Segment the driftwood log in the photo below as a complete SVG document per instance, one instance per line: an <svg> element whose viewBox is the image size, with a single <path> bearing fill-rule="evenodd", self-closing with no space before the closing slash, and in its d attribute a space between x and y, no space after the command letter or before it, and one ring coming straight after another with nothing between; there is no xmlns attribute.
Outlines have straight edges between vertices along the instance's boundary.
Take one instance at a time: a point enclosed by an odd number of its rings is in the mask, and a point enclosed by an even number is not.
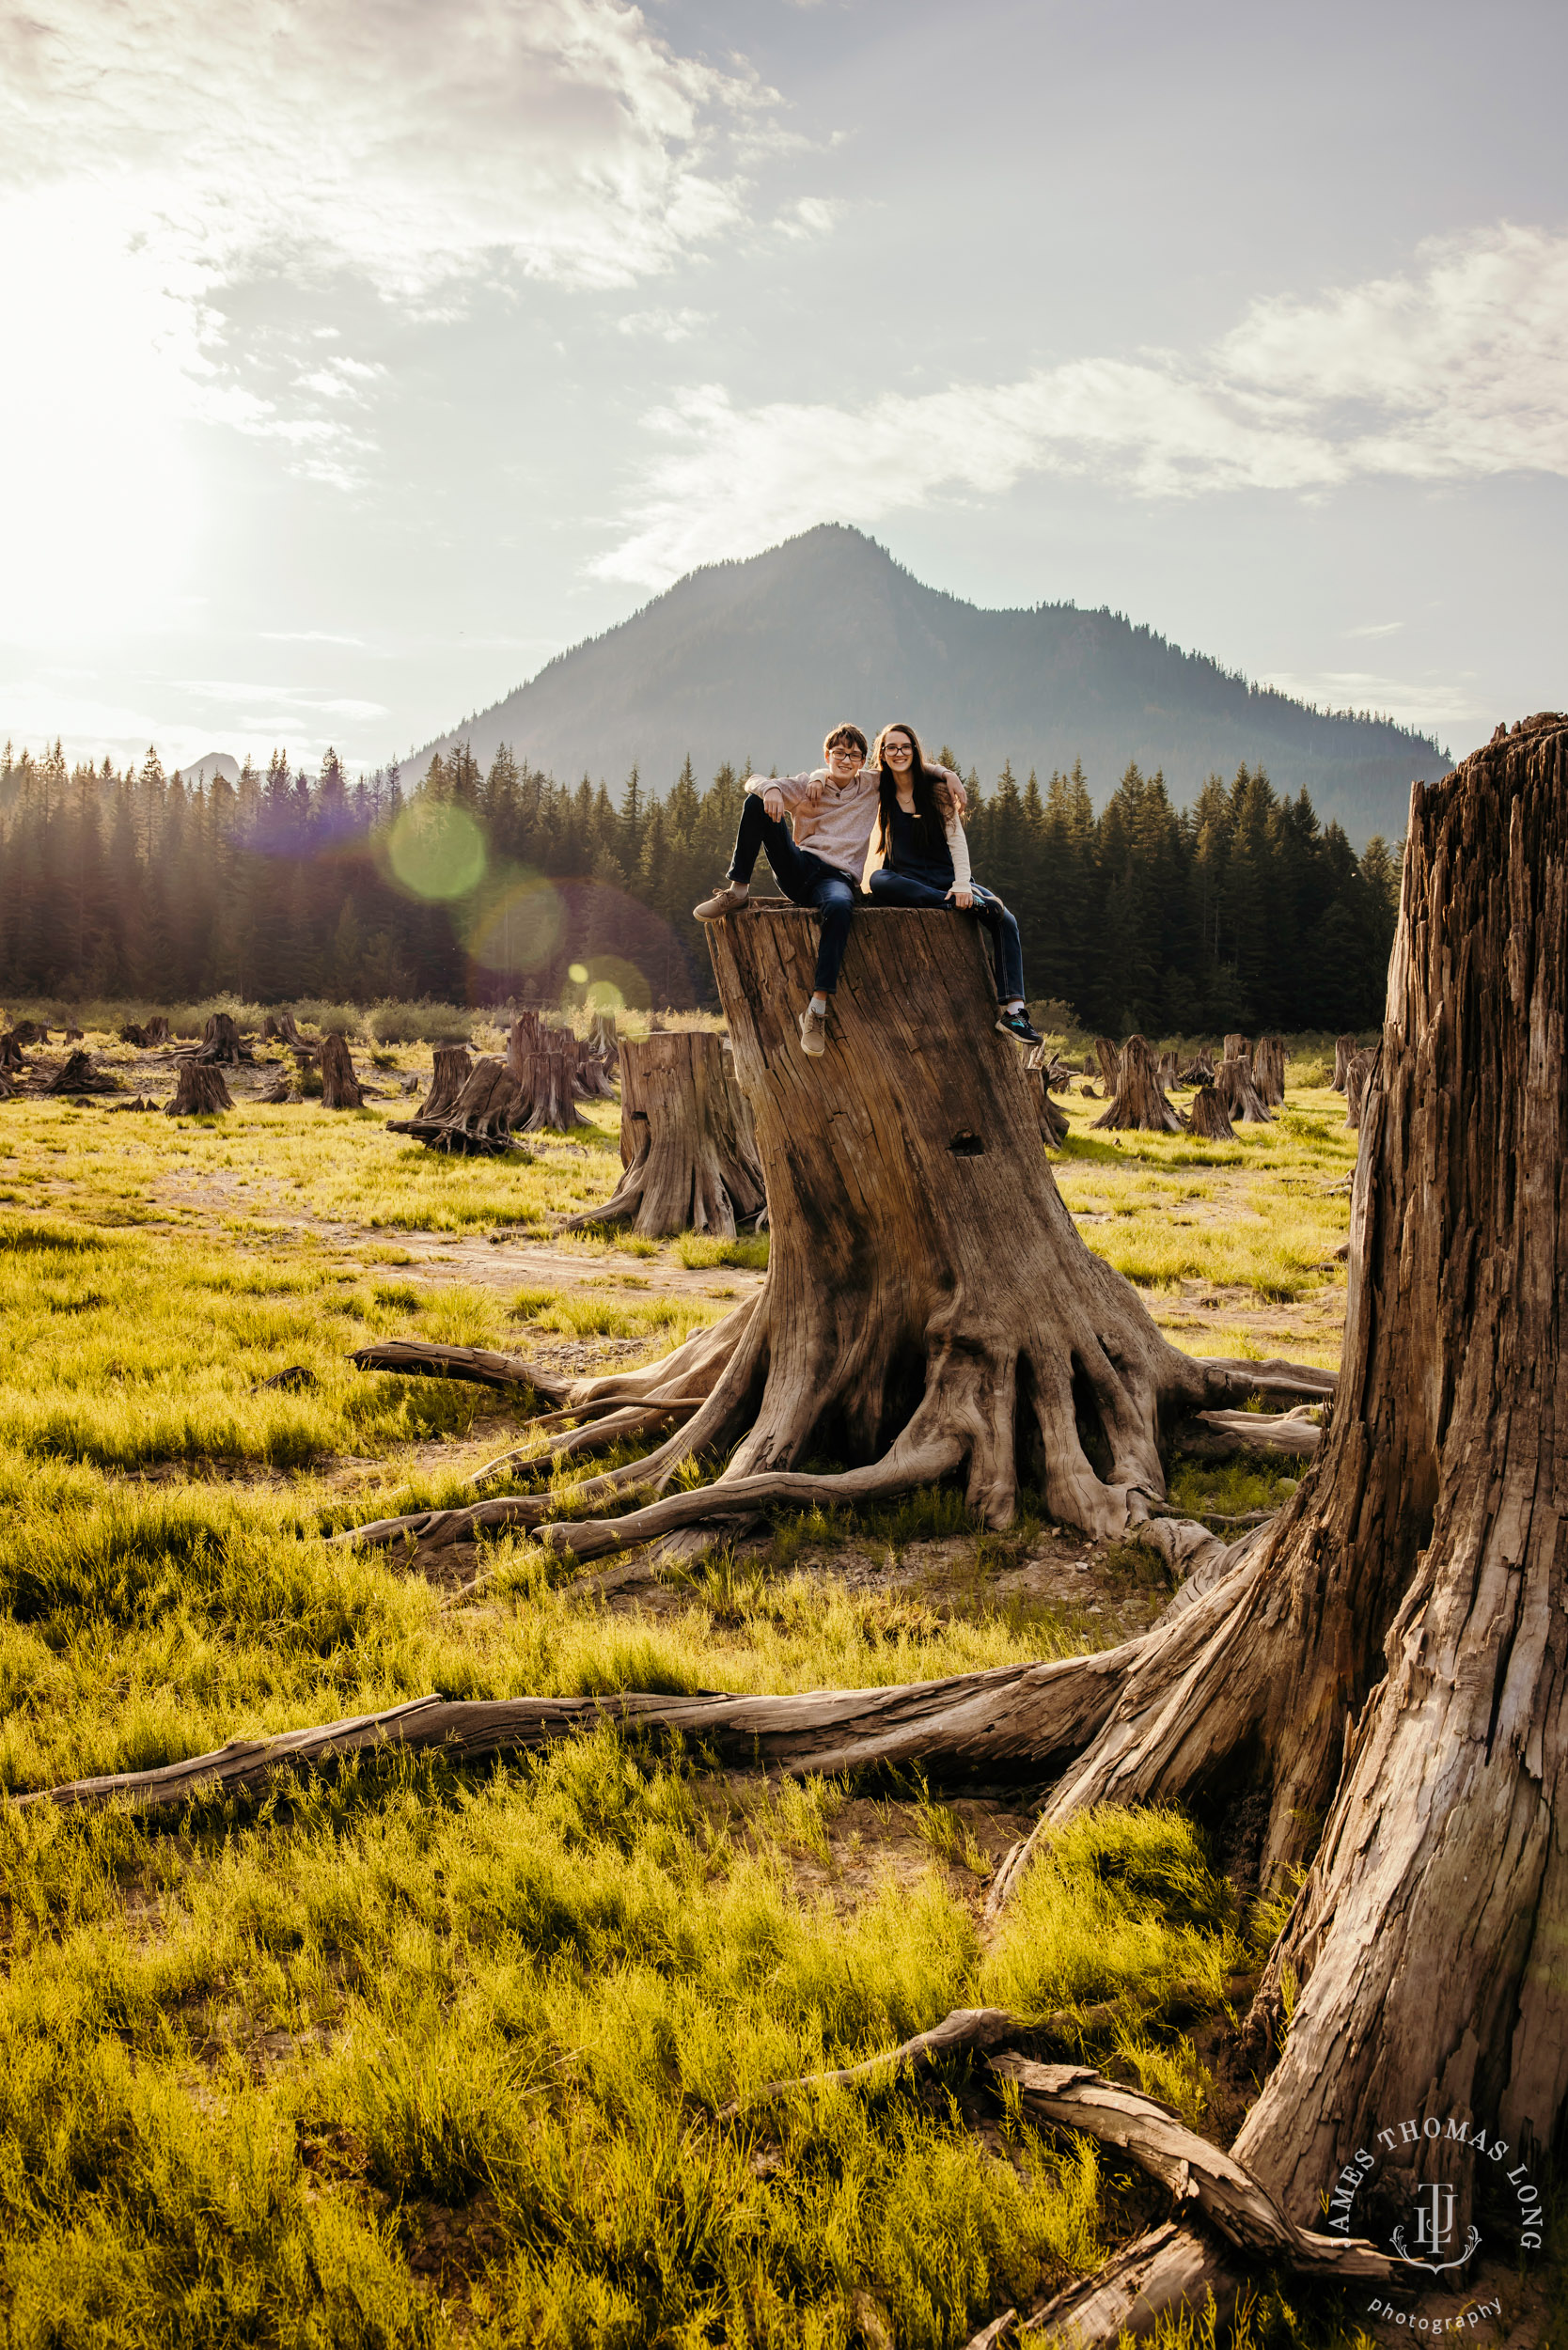
<svg viewBox="0 0 1568 2350"><path fill-rule="evenodd" d="M1151 1050L1142 1035L1134 1034L1121 1051L1113 1096L1106 1110L1093 1122L1096 1129L1182 1132L1184 1122L1181 1114L1166 1096Z"/></svg>
<svg viewBox="0 0 1568 2350"><path fill-rule="evenodd" d="M753 1221L765 1204L765 1186L746 1115L721 1039L711 1030L682 1029L623 1043L620 1059L622 1181L609 1202L569 1219L562 1230L630 1220L635 1232L652 1239L689 1230L733 1238L740 1223Z"/></svg>
<svg viewBox="0 0 1568 2350"><path fill-rule="evenodd" d="M364 1096L354 1072L347 1038L341 1030L334 1030L324 1036L320 1051L322 1104L328 1109L356 1109L364 1105Z"/></svg>
<svg viewBox="0 0 1568 2350"><path fill-rule="evenodd" d="M506 1060L484 1056L471 1068L456 1096L441 1115L431 1117L427 1104L411 1120L388 1120L389 1131L407 1134L439 1152L466 1155L500 1155L516 1149L511 1131L520 1107L521 1089ZM439 1069L431 1099L435 1099L442 1082Z"/></svg>
<svg viewBox="0 0 1568 2350"><path fill-rule="evenodd" d="M180 1062L176 1096L166 1106L166 1114L176 1116L214 1114L233 1108L233 1104L220 1067L214 1063L184 1057Z"/></svg>
<svg viewBox="0 0 1568 2350"><path fill-rule="evenodd" d="M1331 1082L1332 1089L1344 1092L1349 1064L1358 1049L1355 1035L1341 1034L1336 1038L1334 1068Z"/></svg>
<svg viewBox="0 0 1568 2350"><path fill-rule="evenodd" d="M1365 1092L1376 1064L1377 1055L1371 1047L1356 1052L1347 1067L1345 1083L1346 1104L1345 1127L1356 1131L1361 1126Z"/></svg>
<svg viewBox="0 0 1568 2350"><path fill-rule="evenodd" d="M1188 1115L1190 1132L1202 1138L1234 1140L1234 1132L1225 1102L1220 1092L1212 1083L1202 1082L1195 1095Z"/></svg>

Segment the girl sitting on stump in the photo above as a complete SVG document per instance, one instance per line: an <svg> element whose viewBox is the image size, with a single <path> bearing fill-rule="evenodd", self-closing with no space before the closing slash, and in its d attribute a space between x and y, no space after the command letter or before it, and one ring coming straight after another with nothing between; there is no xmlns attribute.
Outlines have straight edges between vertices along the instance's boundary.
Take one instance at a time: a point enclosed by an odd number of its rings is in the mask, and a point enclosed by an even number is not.
<svg viewBox="0 0 1568 2350"><path fill-rule="evenodd" d="M1021 943L1016 920L999 899L972 880L964 826L943 771L927 767L916 730L900 722L883 728L871 761L879 776L879 822L875 847L886 861L869 877L871 895L878 903L934 909L950 903L973 913L988 930L999 1004L996 1029L1027 1044L1042 1042L1025 1010Z"/></svg>

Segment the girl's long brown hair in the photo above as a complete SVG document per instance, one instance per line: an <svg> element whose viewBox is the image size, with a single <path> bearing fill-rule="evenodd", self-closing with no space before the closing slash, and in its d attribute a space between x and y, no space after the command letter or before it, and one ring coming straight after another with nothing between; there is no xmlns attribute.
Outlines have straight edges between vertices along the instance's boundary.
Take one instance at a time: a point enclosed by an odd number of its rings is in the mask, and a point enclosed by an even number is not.
<svg viewBox="0 0 1568 2350"><path fill-rule="evenodd" d="M883 760L883 748L888 735L895 730L908 737L914 757L909 772L917 817L921 823L924 844L933 860L939 863L946 848L946 827L951 809L951 798L945 782L927 768L918 734L906 722L893 721L880 729L871 756L879 776L879 849L886 855L891 838L891 817L898 804L898 778Z"/></svg>

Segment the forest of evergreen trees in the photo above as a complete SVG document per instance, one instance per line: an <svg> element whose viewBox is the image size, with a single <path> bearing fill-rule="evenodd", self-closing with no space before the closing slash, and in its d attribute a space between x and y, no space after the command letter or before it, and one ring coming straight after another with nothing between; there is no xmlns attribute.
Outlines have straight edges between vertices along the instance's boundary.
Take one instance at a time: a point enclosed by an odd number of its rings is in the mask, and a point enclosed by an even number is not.
<svg viewBox="0 0 1568 2350"><path fill-rule="evenodd" d="M461 748L405 791L396 770L352 782L330 751L315 777L293 770L286 757L197 791L166 775L151 751L139 769L68 765L60 754L14 756L8 744L0 767L0 993L7 998L194 1000L226 991L251 1001L430 999L479 1004L557 1002L595 979L619 987L626 1002L681 1006L713 1001L712 968L689 907L715 883L728 862L745 779L727 765L702 791L688 766L663 800L650 801L634 771L617 806L603 786L562 787L500 751L486 773ZM970 841L975 870L1018 915L1030 995L1070 1004L1084 1026L1115 1034L1363 1028L1379 1021L1398 896L1398 854L1377 838L1357 857L1338 825L1320 826L1307 794L1282 800L1260 770L1210 780L1191 808L1176 810L1160 777L1130 768L1098 818L1081 770L1020 786L1010 767L986 789L971 776Z"/></svg>

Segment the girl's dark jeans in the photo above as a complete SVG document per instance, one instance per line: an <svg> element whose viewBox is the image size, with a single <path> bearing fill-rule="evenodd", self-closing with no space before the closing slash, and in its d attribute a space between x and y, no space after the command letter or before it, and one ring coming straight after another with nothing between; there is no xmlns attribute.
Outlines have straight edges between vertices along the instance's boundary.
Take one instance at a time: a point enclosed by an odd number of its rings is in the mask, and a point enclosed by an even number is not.
<svg viewBox="0 0 1568 2350"><path fill-rule="evenodd" d="M987 929L999 1001L1005 1002L1025 997L1020 933L1015 918L996 896L972 882L973 914ZM933 909L952 906L944 888L886 867L872 872L870 885L872 897L882 903Z"/></svg>

